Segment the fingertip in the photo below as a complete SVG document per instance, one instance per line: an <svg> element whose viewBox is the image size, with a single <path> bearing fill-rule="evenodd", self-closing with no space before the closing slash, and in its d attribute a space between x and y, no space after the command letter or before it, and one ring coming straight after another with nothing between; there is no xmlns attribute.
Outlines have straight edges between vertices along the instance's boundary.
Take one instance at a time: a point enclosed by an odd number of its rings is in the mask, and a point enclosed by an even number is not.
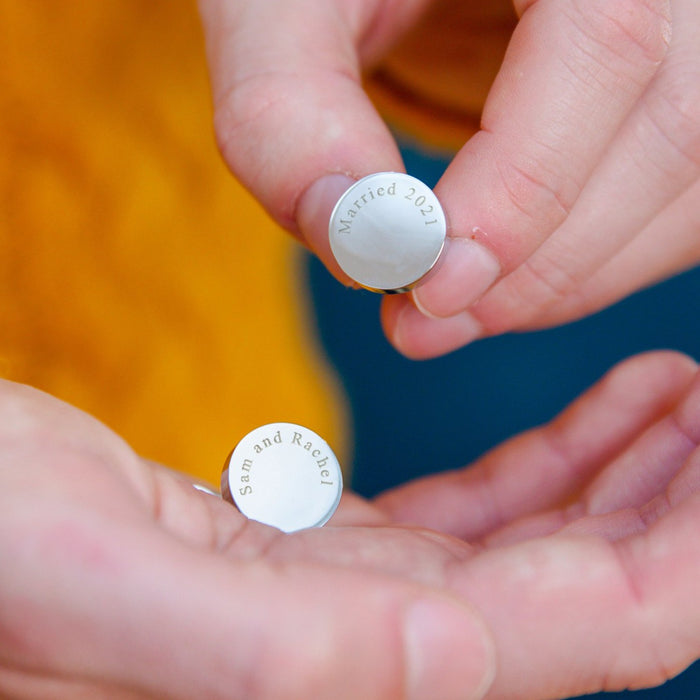
<svg viewBox="0 0 700 700"><path fill-rule="evenodd" d="M429 317L447 318L467 309L474 303L494 284L501 274L501 266L495 255L482 245L468 238L459 237L447 239L445 248L437 269L425 282L413 290L412 294L416 307L425 315Z"/></svg>
<svg viewBox="0 0 700 700"><path fill-rule="evenodd" d="M398 318L402 312L406 304L411 302L402 295L388 295L382 299L380 310L380 319L383 330L390 343L395 346L397 350L395 339L395 331L398 322Z"/></svg>
<svg viewBox="0 0 700 700"><path fill-rule="evenodd" d="M618 364L609 371L603 381L605 386L610 386L627 396L632 390L646 396L655 397L658 401L670 407L688 387L697 373L698 363L685 353L671 350L656 350L641 353L628 358Z"/></svg>
<svg viewBox="0 0 700 700"><path fill-rule="evenodd" d="M418 360L434 358L454 351L470 343L483 335L483 330L479 322L469 313L465 311L448 318L431 318L426 316L413 305L408 298L391 296L383 300L382 315L382 324L387 338L398 351L408 358Z"/></svg>

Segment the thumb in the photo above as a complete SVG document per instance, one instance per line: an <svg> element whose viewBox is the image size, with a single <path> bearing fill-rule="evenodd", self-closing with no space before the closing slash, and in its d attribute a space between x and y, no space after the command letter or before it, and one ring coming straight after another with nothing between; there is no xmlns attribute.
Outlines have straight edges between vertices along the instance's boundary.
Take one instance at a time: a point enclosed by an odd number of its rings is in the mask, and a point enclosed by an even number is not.
<svg viewBox="0 0 700 700"><path fill-rule="evenodd" d="M193 550L160 534L152 538L142 537L111 582L86 592L59 617L69 639L89 621L92 638L89 654L70 643L63 649L75 657L70 669L112 680L114 686L136 688L147 697L223 699L230 698L282 699L307 697L340 699L404 697L411 698L482 698L495 673L490 638L473 612L449 596L389 578L345 570L299 565L271 566L259 561L233 562L220 555ZM84 579L74 582L84 587Z"/></svg>
<svg viewBox="0 0 700 700"><path fill-rule="evenodd" d="M222 552L203 551L149 522L119 522L91 516L44 533L33 542L14 540L13 568L2 574L0 652L4 664L41 677L51 676L112 689L132 689L137 697L222 700L226 698L329 698L482 698L495 673L490 637L474 613L451 596L390 577L347 569L293 563L272 565L263 560L254 539L270 539L270 528L251 523L236 535L237 562ZM50 558L50 589L44 576L36 576L37 564L47 565Z"/></svg>
<svg viewBox="0 0 700 700"><path fill-rule="evenodd" d="M187 688L184 697L291 698L427 698L482 698L494 674L490 640L475 614L454 599L377 576L294 565L278 569L256 563L233 566L227 562L210 560L193 586L187 581L187 606L181 601L171 613L177 651L189 657L176 665L187 670L184 678L163 677L176 688Z"/></svg>

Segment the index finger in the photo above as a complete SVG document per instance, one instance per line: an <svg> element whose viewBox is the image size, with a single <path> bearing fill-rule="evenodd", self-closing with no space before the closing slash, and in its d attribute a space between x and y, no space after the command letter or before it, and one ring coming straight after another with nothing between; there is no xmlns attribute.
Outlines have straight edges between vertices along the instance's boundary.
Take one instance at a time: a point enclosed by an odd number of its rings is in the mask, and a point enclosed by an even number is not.
<svg viewBox="0 0 700 700"><path fill-rule="evenodd" d="M399 4L373 0L352 3L273 0L252 3L233 0L199 0L205 31L215 110L215 127L221 152L232 171L281 225L300 236L339 277L328 244L328 219L336 200L355 179L376 171L403 170L402 160L392 135L366 95L361 84L361 68L415 17L427 0L410 0Z"/></svg>
<svg viewBox="0 0 700 700"><path fill-rule="evenodd" d="M668 0L594 0L584 3L573 0L519 0L515 5L522 15L484 109L482 128L459 152L435 189L449 217L451 239L462 244L448 246L440 271L414 294L418 306L433 316L449 317L468 307L501 277L522 264L564 221L602 154L656 72L667 51L670 38L670 6ZM440 327L436 326L432 341L409 334L398 340L395 313L388 323L389 332L410 355L431 355L453 348L440 346ZM453 347L456 343L453 332L449 338ZM466 333L475 330L465 325Z"/></svg>

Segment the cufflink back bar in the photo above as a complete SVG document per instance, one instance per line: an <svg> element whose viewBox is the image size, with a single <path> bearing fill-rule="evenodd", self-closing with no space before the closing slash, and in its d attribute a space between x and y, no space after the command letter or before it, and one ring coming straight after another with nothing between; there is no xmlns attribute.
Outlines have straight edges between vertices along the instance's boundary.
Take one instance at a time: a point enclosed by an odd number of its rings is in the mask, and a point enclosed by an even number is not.
<svg viewBox="0 0 700 700"><path fill-rule="evenodd" d="M370 175L354 183L339 199L330 217L329 234L331 249L342 270L361 286L376 292L397 293L408 291L419 283L436 264L444 245L446 233L446 220L442 207L432 190L420 180L402 173L384 172Z"/></svg>

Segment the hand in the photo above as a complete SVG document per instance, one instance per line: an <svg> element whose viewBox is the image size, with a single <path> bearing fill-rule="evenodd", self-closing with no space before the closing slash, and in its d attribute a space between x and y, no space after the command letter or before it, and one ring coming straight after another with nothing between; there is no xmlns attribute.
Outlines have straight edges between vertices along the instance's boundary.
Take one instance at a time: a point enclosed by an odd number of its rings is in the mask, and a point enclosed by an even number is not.
<svg viewBox="0 0 700 700"><path fill-rule="evenodd" d="M700 617L694 613L699 555L696 535L700 509L696 488L699 460L700 380L696 366L684 357L660 352L627 361L548 426L513 439L466 472L430 478L393 491L371 504L349 495L327 527L287 535L245 519L230 505L194 490L185 479L138 458L123 442L96 421L38 392L5 382L0 390L0 560L13 563L0 571L0 692L6 697L298 698L488 697L533 700L589 691L659 683L699 656Z"/></svg>
<svg viewBox="0 0 700 700"><path fill-rule="evenodd" d="M115 435L92 418L40 392L0 380L0 695L4 698L129 698L190 699L392 698L404 695L417 698L458 697L488 682L491 660L488 636L474 613L434 578L456 545L398 529L376 527L388 519L359 499L347 498L333 522L356 525L285 535L274 529L245 519L231 504L194 489L186 478L139 458ZM404 566L424 563L426 571L404 576ZM394 561L378 561L379 550L395 551Z"/></svg>
<svg viewBox="0 0 700 700"><path fill-rule="evenodd" d="M442 532L475 544L471 559L452 562L446 572L449 589L466 598L482 616L494 637L497 672L488 698L530 700L658 685L700 657L700 616L696 605L700 555L697 533L700 522L700 373L695 363L673 353L653 353L632 358L619 366L548 425L511 439L466 470L424 478L380 497L375 504L393 520Z"/></svg>
<svg viewBox="0 0 700 700"><path fill-rule="evenodd" d="M476 338L509 330L549 326L588 314L649 283L695 264L700 258L700 42L700 7L695 0L563 0L514 0L519 19L502 66L484 103L481 130L462 147L436 188L449 220L448 245L438 272L412 295L384 299L383 324L389 339L409 357L429 357L455 349ZM498 30L510 33L512 6L507 0L491 3L428 2L424 0L343 2L199 0L208 41L219 143L231 168L280 223L301 237L339 278L343 278L328 249L327 226L330 209L351 178L403 167L396 145L360 85L362 70L386 57L397 38L422 21L426 43L432 26L444 29L447 23L430 21L438 13L452 13L463 28L465 63L482 78L481 45L468 40L489 28L497 42ZM479 80L463 89L475 93L469 103L483 100Z"/></svg>

